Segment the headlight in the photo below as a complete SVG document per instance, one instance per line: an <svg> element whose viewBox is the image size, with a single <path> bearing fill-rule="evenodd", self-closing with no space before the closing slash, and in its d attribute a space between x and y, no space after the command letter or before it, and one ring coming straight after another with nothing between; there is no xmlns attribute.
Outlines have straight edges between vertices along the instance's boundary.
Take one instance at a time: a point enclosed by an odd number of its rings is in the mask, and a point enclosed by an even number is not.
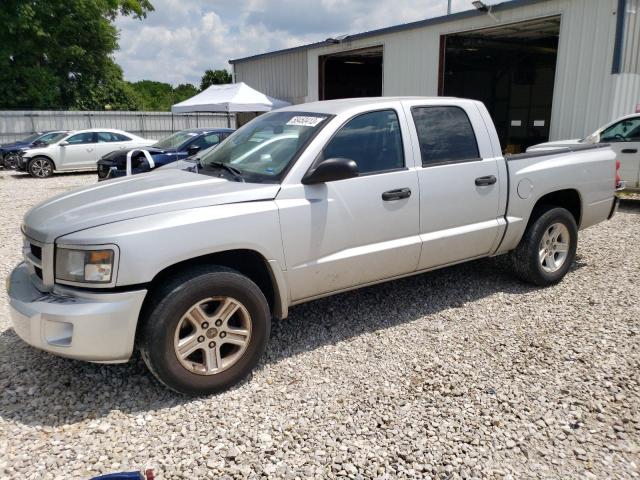
<svg viewBox="0 0 640 480"><path fill-rule="evenodd" d="M55 278L64 282L82 283L91 284L108 284L112 282L114 272L115 254L115 249L77 249L61 247L57 247L56 251L55 274Z"/></svg>

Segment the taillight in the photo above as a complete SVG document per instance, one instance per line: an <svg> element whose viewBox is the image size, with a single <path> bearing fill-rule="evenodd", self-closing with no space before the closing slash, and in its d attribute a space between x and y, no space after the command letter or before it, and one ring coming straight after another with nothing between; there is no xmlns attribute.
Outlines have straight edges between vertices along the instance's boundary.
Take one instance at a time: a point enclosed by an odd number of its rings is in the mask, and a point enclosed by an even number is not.
<svg viewBox="0 0 640 480"><path fill-rule="evenodd" d="M621 181L621 176L620 178L619 172L621 164L619 159L616 159L616 164L615 162L616 167L615 184L614 188L617 188Z"/></svg>

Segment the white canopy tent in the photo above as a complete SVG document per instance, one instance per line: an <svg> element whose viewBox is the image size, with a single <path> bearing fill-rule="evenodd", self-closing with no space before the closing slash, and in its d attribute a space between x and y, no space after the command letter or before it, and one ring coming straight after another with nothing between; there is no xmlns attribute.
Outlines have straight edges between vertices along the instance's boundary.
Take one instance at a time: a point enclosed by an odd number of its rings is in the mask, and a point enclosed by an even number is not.
<svg viewBox="0 0 640 480"><path fill-rule="evenodd" d="M212 112L223 112L228 114L239 112L264 112L291 105L290 103L266 95L254 89L243 82L238 83L219 85L213 85L193 97L172 106L171 113Z"/></svg>

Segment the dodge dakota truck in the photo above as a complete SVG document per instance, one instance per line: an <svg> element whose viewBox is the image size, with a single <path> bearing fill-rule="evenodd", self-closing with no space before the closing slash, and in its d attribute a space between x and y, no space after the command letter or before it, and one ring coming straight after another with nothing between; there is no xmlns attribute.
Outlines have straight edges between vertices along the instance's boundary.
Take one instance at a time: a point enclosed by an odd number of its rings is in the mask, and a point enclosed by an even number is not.
<svg viewBox="0 0 640 480"><path fill-rule="evenodd" d="M27 212L23 223L24 261L11 272L8 283L12 323L17 335L30 345L61 356L101 363L126 362L137 347L151 372L169 388L194 396L219 391L237 383L256 366L268 342L272 318L285 318L291 306L340 292L484 257L509 254L516 275L538 286L550 286L562 280L575 258L579 231L611 218L616 209L616 157L608 145L577 145L558 150L504 157L490 115L481 102L463 99L406 97L349 99L290 106L258 117L233 134L185 168L164 167L149 173L106 181L58 195Z"/></svg>

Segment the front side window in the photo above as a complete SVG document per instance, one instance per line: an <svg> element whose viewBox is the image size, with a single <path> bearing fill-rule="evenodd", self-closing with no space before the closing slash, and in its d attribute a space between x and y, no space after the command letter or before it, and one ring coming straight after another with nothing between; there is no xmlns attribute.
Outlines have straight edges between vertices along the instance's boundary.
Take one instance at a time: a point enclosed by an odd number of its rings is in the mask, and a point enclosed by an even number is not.
<svg viewBox="0 0 640 480"><path fill-rule="evenodd" d="M77 144L94 143L94 132L85 132L83 133L77 134L70 137L66 140L70 144Z"/></svg>
<svg viewBox="0 0 640 480"><path fill-rule="evenodd" d="M322 154L323 159L338 158L344 158L354 160L358 166L359 173L363 174L393 170L403 168L405 164L403 152L403 146L398 118L395 110L385 110L366 113L353 118L338 131L325 147Z"/></svg>
<svg viewBox="0 0 640 480"><path fill-rule="evenodd" d="M473 128L467 115L462 108L451 106L434 106L430 107L412 107L412 114L417 132L423 167L446 163L466 161L479 160L479 151Z"/></svg>
<svg viewBox="0 0 640 480"><path fill-rule="evenodd" d="M635 142L640 141L640 118L631 118L620 121L604 130L600 136L600 142L608 143L609 142Z"/></svg>
<svg viewBox="0 0 640 480"><path fill-rule="evenodd" d="M327 114L292 111L276 111L259 116L238 130L217 148L209 150L202 155L200 162L203 168L200 172L206 174L213 172L218 175L224 170L229 171L230 167L246 181L259 182L277 182L282 178L292 163L314 135L321 130L331 116Z"/></svg>

